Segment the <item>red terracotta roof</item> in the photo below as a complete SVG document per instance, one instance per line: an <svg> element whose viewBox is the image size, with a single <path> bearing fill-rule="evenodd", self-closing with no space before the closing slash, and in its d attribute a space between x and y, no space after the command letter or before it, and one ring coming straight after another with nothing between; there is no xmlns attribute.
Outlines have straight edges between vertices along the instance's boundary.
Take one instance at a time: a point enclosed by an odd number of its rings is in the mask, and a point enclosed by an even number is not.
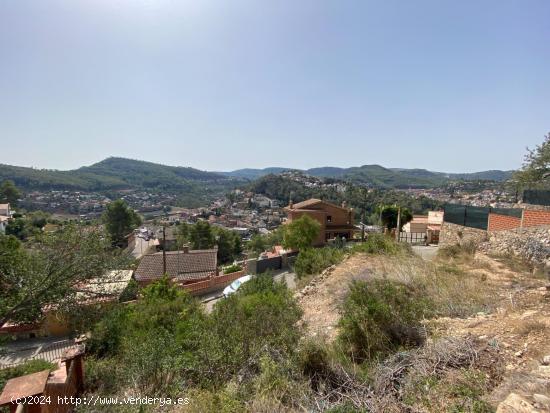
<svg viewBox="0 0 550 413"><path fill-rule="evenodd" d="M344 210L349 211L349 208L344 207L329 202L314 198L309 199L292 205L292 209L289 205L285 208L286 210L293 209L300 209L302 210L320 203Z"/></svg>
<svg viewBox="0 0 550 413"><path fill-rule="evenodd" d="M206 278L209 276L216 275L217 261L217 249L209 250L192 250L186 253L181 251L166 252L166 271L168 276L177 281L182 281ZM160 279L163 275L163 252L143 256L139 265L134 274L137 281L152 281Z"/></svg>

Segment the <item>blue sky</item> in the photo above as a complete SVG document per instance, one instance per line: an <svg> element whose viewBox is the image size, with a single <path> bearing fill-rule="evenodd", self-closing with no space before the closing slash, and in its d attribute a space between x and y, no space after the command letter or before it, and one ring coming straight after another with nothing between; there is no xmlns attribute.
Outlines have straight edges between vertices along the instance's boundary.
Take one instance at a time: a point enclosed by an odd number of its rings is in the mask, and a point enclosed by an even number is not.
<svg viewBox="0 0 550 413"><path fill-rule="evenodd" d="M211 170L226 170L247 167L282 166L301 168L320 166L352 166L375 163L390 167L416 167L450 172L517 168L521 163L526 147L540 143L550 128L550 0L379 0L275 0L271 1L217 0L0 0L0 163L60 169L89 165L111 155Z"/></svg>

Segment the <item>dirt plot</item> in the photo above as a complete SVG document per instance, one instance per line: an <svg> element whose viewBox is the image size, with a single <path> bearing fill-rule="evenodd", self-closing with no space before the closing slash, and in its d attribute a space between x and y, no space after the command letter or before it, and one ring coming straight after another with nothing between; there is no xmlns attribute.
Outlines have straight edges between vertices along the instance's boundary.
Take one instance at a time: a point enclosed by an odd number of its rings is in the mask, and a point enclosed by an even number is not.
<svg viewBox="0 0 550 413"><path fill-rule="evenodd" d="M513 411L515 405L522 405L534 411L550 411L550 405L545 405L550 395L550 365L550 345L550 293L547 279L535 276L526 269L512 268L500 260L477 253L470 261L453 263L474 280L479 279L479 294L490 297L490 306L469 316L436 318L426 321L430 342L446 337L467 338L498 353L498 366L490 366L500 370L499 381L485 397L494 406L507 399L499 408L499 412ZM352 280L374 277L389 273L396 264L392 262L392 257L371 256L357 254L349 257L340 264L330 268L315 278L296 295L304 312L303 322L309 336L323 336L332 341L337 335L337 326L340 316L340 308ZM506 403L510 403L511 408L507 410Z"/></svg>

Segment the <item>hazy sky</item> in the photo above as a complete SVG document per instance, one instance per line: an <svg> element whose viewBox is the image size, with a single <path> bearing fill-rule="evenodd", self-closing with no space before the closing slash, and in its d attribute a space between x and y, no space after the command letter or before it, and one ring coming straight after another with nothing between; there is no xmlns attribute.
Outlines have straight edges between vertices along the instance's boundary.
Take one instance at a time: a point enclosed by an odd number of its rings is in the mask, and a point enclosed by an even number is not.
<svg viewBox="0 0 550 413"><path fill-rule="evenodd" d="M333 0L216 0L0 0L0 163L62 169L88 165L112 155L212 170L225 170L246 167L283 166L301 168L319 166L351 166L375 163L390 167L417 167L450 172L518 168L527 146L535 146L550 129L550 0Z"/></svg>

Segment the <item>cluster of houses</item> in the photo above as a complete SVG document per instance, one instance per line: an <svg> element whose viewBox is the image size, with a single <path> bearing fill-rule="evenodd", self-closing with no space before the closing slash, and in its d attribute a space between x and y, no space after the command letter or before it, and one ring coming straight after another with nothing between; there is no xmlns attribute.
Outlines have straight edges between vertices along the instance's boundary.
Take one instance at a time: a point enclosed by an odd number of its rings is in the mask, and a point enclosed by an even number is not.
<svg viewBox="0 0 550 413"><path fill-rule="evenodd" d="M13 213L10 208L10 204L8 203L4 203L6 204L0 204L0 233L4 233L9 221L12 217Z"/></svg>

